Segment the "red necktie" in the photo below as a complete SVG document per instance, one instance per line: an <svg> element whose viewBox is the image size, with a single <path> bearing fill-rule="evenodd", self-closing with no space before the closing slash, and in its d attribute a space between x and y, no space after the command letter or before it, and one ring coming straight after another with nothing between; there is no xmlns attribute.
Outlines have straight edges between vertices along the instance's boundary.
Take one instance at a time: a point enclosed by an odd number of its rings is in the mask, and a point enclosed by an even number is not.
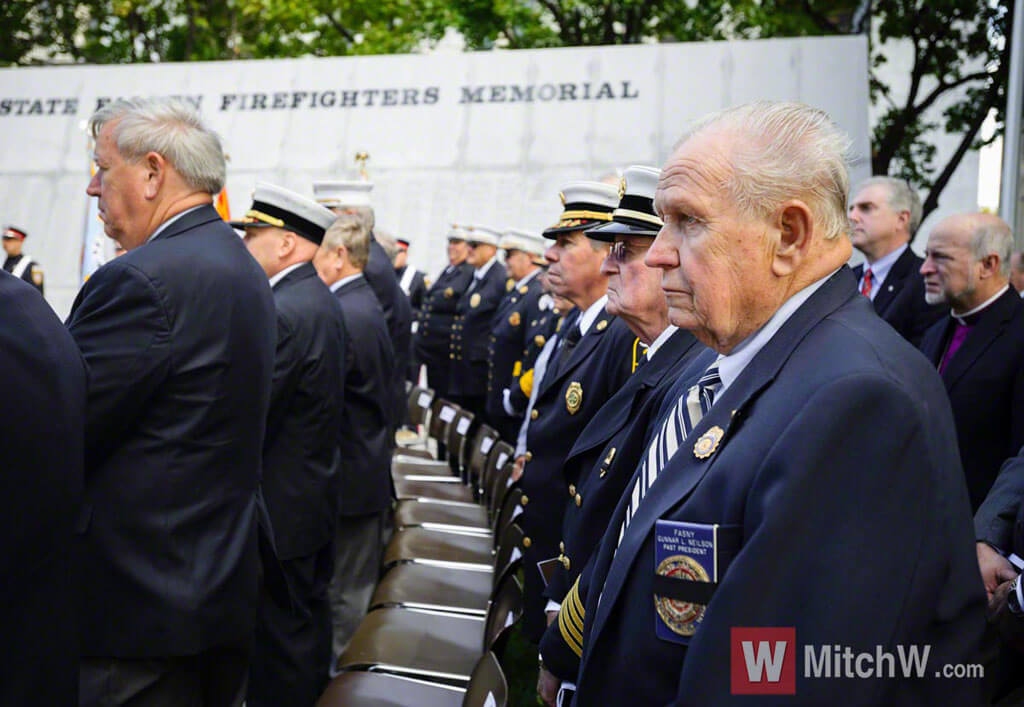
<svg viewBox="0 0 1024 707"><path fill-rule="evenodd" d="M870 298L870 296L872 289L872 278L873 274L870 268L867 268L864 273L862 284L860 289L860 293L865 296Z"/></svg>

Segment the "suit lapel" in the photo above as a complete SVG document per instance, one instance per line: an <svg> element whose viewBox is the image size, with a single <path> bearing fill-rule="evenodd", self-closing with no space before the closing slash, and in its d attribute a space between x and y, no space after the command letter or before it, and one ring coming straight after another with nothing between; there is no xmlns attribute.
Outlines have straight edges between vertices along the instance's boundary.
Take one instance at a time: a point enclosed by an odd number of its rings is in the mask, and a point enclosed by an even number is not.
<svg viewBox="0 0 1024 707"><path fill-rule="evenodd" d="M659 474L633 517L611 562L590 638L592 642L596 640L609 615L640 551L656 521L670 509L683 503L719 458L756 398L774 379L791 354L812 328L837 309L859 295L850 269L844 266L815 292L786 322L753 359L689 435ZM714 451L703 460L694 454L694 444L714 426L722 431ZM616 539L623 517L623 504L620 500L610 531Z"/></svg>
<svg viewBox="0 0 1024 707"><path fill-rule="evenodd" d="M556 386L587 358L601 340L605 331L615 318L602 309L598 316L570 354L568 360L558 368L554 376L544 376L539 397L545 395L549 389ZM561 345L553 352L552 357L560 357L562 350ZM560 340L568 332L564 324L559 334ZM580 317L570 323L571 327L579 324Z"/></svg>
<svg viewBox="0 0 1024 707"><path fill-rule="evenodd" d="M949 362L942 376L945 382L947 390L952 390L953 387L1002 333L1021 304L1019 297L1012 287L982 313L978 323L969 333L961 347Z"/></svg>
<svg viewBox="0 0 1024 707"><path fill-rule="evenodd" d="M902 288L904 281L910 273L914 264L915 257L909 245L893 264L873 302L875 311L882 316Z"/></svg>

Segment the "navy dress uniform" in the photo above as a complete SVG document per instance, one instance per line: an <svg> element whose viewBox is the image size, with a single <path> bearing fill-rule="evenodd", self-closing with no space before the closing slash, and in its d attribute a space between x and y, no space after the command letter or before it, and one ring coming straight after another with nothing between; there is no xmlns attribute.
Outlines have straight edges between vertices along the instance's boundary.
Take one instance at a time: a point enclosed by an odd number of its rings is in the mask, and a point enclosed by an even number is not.
<svg viewBox="0 0 1024 707"><path fill-rule="evenodd" d="M380 303L385 316L398 370L403 372L407 370L412 353L412 309L408 298L400 287L390 258L372 234L373 212L369 195L374 186L372 182L360 180L336 180L316 182L312 185L316 200L336 213L350 211L365 210L371 214L370 256L363 273ZM407 417L407 399L404 375L399 375L392 382L393 429L400 427Z"/></svg>
<svg viewBox="0 0 1024 707"><path fill-rule="evenodd" d="M1 268L15 277L23 280L34 286L40 294L44 294L44 275L41 266L28 254L21 252L19 247L19 253L11 255L9 252ZM4 230L2 238L7 251L13 244L23 244L28 235L23 229L13 226L7 226Z"/></svg>
<svg viewBox="0 0 1024 707"><path fill-rule="evenodd" d="M4 395L12 422L16 411L17 431L0 444L0 533L4 539L0 559L0 624L3 628L3 646L0 650L0 704L33 707L78 704L79 665L78 620L73 603L79 580L72 573L72 553L83 487L83 442L87 377L86 366L74 342L51 309L30 286L5 273L0 273L0 370L4 371Z"/></svg>
<svg viewBox="0 0 1024 707"><path fill-rule="evenodd" d="M398 279L400 288L405 292L409 299L414 321L418 321L418 317L428 286L424 273L407 264L399 268L395 268L395 272ZM396 242L399 249L407 252L411 242L407 240L399 238Z"/></svg>
<svg viewBox="0 0 1024 707"><path fill-rule="evenodd" d="M447 398L451 363L454 359L451 350L451 333L454 322L456 305L472 281L474 268L466 262L447 266L426 293L420 314L414 342L416 359L426 366L428 384L438 396ZM460 241L466 238L466 231L454 223L446 239Z"/></svg>
<svg viewBox="0 0 1024 707"><path fill-rule="evenodd" d="M848 646L856 653L912 644L930 646L927 670L922 679L843 680L845 704L983 704L978 680L933 680L938 665L978 662L986 605L978 573L968 501L958 462L953 421L941 382L927 363L893 330L881 322L858 291L850 268L844 267L805 290L799 305L699 419L661 468L637 505L629 492L622 498L596 555L578 583L586 613L576 704L732 704L730 658L733 627L793 627L799 664L800 647ZM680 522L707 536L715 525L718 533L710 542L718 564L717 579L673 558L670 547L656 541ZM837 681L795 676L796 700L801 704L823 704L836 695ZM693 390L686 380L666 396L660 420L675 414ZM713 367L698 374L710 387L719 378Z"/></svg>
<svg viewBox="0 0 1024 707"><path fill-rule="evenodd" d="M308 260L285 268L270 278L277 315L277 341L272 388L263 453L263 473L259 488L268 513L269 527L263 527L265 587L254 645L247 699L248 705L312 704L327 684L330 655L330 620L326 593L332 567L334 529L341 460L337 436L342 420L342 390L346 344L338 303ZM319 246L335 215L312 200L271 184L257 182L246 221L231 224L239 229L282 228ZM271 579L278 571L283 581L278 587Z"/></svg>
<svg viewBox="0 0 1024 707"><path fill-rule="evenodd" d="M535 368L536 362L547 341L558 332L567 312L561 312L555 309L554 301L551 295L545 292L538 298L538 317L530 320L525 332L526 346L518 373L514 367L512 378L508 387L508 397L502 396L506 411L511 410L511 414L519 419L523 417L527 409L535 377Z"/></svg>
<svg viewBox="0 0 1024 707"><path fill-rule="evenodd" d="M532 358L527 358L530 323L535 322L543 314L542 303L550 309L551 297L545 297L540 283L541 268L537 267L517 282L510 279L505 287L507 291L494 315L488 353L488 373L486 411L488 420L506 441L514 442L522 419L505 401L513 381L524 369L531 369L540 349L536 347ZM534 259L542 261L546 244L540 236L512 228L502 236L498 246L505 250L518 250L529 255Z"/></svg>
<svg viewBox="0 0 1024 707"><path fill-rule="evenodd" d="M520 483L523 493L523 512L519 518L524 531L523 548L525 572L524 603L524 632L531 641L538 642L545 627L543 581L536 563L557 558L563 510L567 502L581 502L567 497L568 485L562 467L571 444L606 401L618 391L633 372L633 357L637 338L621 320L607 313L604 306L608 296L603 296L583 312L566 320L560 330L558 346L549 360L542 380L532 382L539 387L527 428L525 463ZM552 239L563 233L585 231L609 220L618 200L616 189L599 183L577 182L563 189L565 209L559 222L545 231L544 236ZM584 333L580 323L588 325Z"/></svg>
<svg viewBox="0 0 1024 707"><path fill-rule="evenodd" d="M448 390L450 400L473 413L477 422L483 421L487 388L488 366L488 345L494 314L506 291L506 271L495 255L488 262L474 270L471 282L456 304L449 344L450 362ZM479 244L497 247L500 237L498 231L482 226L475 226L468 229L466 240L472 245Z"/></svg>

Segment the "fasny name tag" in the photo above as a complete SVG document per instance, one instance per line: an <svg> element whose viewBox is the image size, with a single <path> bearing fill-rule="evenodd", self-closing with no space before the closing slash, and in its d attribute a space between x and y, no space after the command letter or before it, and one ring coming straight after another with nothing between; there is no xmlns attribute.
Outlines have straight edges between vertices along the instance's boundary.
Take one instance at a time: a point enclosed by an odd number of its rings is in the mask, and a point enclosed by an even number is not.
<svg viewBox="0 0 1024 707"><path fill-rule="evenodd" d="M655 575L693 582L718 583L718 533L719 525L657 520L655 527ZM659 639L686 645L697 630L704 617L705 604L673 598L655 593L654 597L656 610L655 627L656 634Z"/></svg>

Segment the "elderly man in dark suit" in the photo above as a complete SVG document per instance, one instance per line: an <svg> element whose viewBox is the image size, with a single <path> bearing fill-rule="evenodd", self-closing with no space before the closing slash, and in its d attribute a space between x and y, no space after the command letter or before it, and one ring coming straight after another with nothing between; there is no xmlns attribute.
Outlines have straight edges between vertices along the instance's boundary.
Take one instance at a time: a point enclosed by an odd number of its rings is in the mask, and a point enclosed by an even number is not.
<svg viewBox="0 0 1024 707"><path fill-rule="evenodd" d="M947 309L948 313L926 333L920 348L939 370L952 405L962 463L973 510L979 508L1005 460L1017 453L1024 443L1024 303L1008 282L1012 236L1008 225L996 216L985 214L964 214L949 217L938 224L929 235L926 260L922 266L928 300Z"/></svg>
<svg viewBox="0 0 1024 707"><path fill-rule="evenodd" d="M969 506L958 461L952 416L939 378L916 351L875 315L847 266L845 138L822 111L791 103L751 103L700 122L679 144L662 171L655 204L665 223L645 262L661 269L671 320L720 354L692 383L685 374L666 397L647 452L622 497L592 565L566 599L583 589L586 614L576 704L739 704L751 693L789 704L983 704L979 679L935 679L941 665L977 662L984 621L984 599L973 548ZM839 667L840 680L803 677L807 648L819 657L837 645L855 655L870 653L874 679L858 679L853 668ZM930 646L923 675L903 676L875 657L909 645ZM780 672L757 670L757 652Z"/></svg>
<svg viewBox="0 0 1024 707"><path fill-rule="evenodd" d="M919 271L922 259L912 251L910 244L921 222L922 210L919 195L905 180L886 176L877 176L864 181L853 190L848 210L851 226L851 239L854 246L864 255L866 263L858 265L853 269L861 293L870 299L876 312L914 346L918 345L925 331L945 313L942 308L925 301L923 280Z"/></svg>
<svg viewBox="0 0 1024 707"><path fill-rule="evenodd" d="M110 103L90 118L97 170L86 191L97 198L105 232L128 252L97 270L78 294L67 324L90 369L86 415L84 503L76 523L79 576L73 588L82 614L81 704L241 704L245 694L251 640L258 612L257 496L273 368L276 326L274 302L265 274L211 204L224 182L225 166L222 145L191 109L173 100L135 99Z"/></svg>
<svg viewBox="0 0 1024 707"><path fill-rule="evenodd" d="M246 221L235 225L245 228L245 245L270 278L277 314L277 344L272 392L265 441L261 490L270 520L262 547L273 549L264 556L266 580L255 644L246 704L251 707L314 703L327 684L331 645L327 588L332 572L334 530L341 461L337 435L342 413L341 385L344 377L345 335L337 301L317 275L311 261L335 215L312 200L275 185L257 182ZM279 571L283 582L272 581Z"/></svg>
<svg viewBox="0 0 1024 707"><path fill-rule="evenodd" d="M343 652L367 609L378 577L392 495L390 463L394 440L390 430L387 391L398 371L380 306L363 272L370 253L369 231L353 215L342 215L327 231L314 262L321 278L337 298L348 339L343 397L343 418L337 431L342 458L335 551L335 567L329 590L333 630L332 651L334 659Z"/></svg>
<svg viewBox="0 0 1024 707"><path fill-rule="evenodd" d="M72 596L79 579L71 573L71 552L83 481L82 457L87 371L76 345L44 300L31 286L6 273L0 273L0 370L4 371L6 408L18 424L17 434L8 435L0 449L0 534L4 539L0 560L0 624L3 628L3 647L0 651L0 704L45 707L78 703L78 621Z"/></svg>

